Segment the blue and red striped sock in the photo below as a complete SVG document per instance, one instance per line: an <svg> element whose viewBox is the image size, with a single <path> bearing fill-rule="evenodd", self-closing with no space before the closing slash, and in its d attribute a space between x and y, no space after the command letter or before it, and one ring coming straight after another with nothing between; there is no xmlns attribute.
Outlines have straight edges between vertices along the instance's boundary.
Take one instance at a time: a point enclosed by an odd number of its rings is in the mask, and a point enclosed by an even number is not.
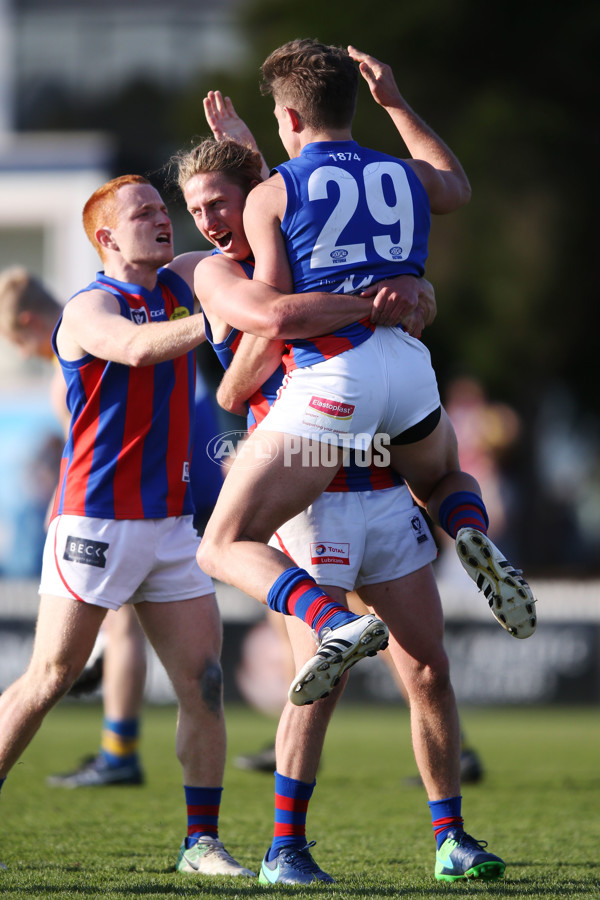
<svg viewBox="0 0 600 900"><path fill-rule="evenodd" d="M300 618L319 634L325 626L334 628L359 618L356 614L352 613L345 607L331 599L317 584L313 578L304 570L298 567L290 567L276 579L269 591L267 599L268 606L275 611Z"/></svg>
<svg viewBox="0 0 600 900"><path fill-rule="evenodd" d="M310 784L287 777L275 772L275 808L274 837L267 856L268 861L273 859L282 847L295 847L300 848L306 846L306 821L308 805L317 781Z"/></svg>
<svg viewBox="0 0 600 900"><path fill-rule="evenodd" d="M430 809L432 818L432 824L437 846L438 850L446 839L447 834L450 829L457 828L463 831L463 819L461 813L461 807L462 795L437 801L429 801L428 805Z"/></svg>
<svg viewBox="0 0 600 900"><path fill-rule="evenodd" d="M185 797L187 808L187 832L186 847L188 848L194 845L200 836L207 835L218 839L218 826L221 798L223 787L208 788L184 786Z"/></svg>
<svg viewBox="0 0 600 900"><path fill-rule="evenodd" d="M445 532L454 538L462 527L472 527L486 534L489 520L485 505L481 497L472 491L457 491L445 498L440 505L438 513L439 524Z"/></svg>

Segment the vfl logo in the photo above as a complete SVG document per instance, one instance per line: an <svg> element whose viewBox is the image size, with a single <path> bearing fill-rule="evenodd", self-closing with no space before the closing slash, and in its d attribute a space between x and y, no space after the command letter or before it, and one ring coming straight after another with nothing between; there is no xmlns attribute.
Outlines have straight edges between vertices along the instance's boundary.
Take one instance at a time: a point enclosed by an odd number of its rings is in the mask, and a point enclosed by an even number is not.
<svg viewBox="0 0 600 900"><path fill-rule="evenodd" d="M390 254L394 260L400 260L403 256L403 252L402 248L398 246L390 247Z"/></svg>
<svg viewBox="0 0 600 900"><path fill-rule="evenodd" d="M348 255L348 251L342 248L339 248L334 250L330 253L330 257L334 263L343 263L346 259Z"/></svg>
<svg viewBox="0 0 600 900"><path fill-rule="evenodd" d="M132 321L136 324L140 325L149 322L148 315L146 308L141 308L137 309L130 309L131 317Z"/></svg>
<svg viewBox="0 0 600 900"><path fill-rule="evenodd" d="M426 533L424 533L422 519L416 515L411 518L411 526L415 534L416 539L418 543L422 543L428 540L428 537Z"/></svg>
<svg viewBox="0 0 600 900"><path fill-rule="evenodd" d="M356 406L344 402L321 397L313 396L309 403L309 407L326 416L340 420L351 420Z"/></svg>
<svg viewBox="0 0 600 900"><path fill-rule="evenodd" d="M67 536L65 550L63 557L65 560L90 565L96 567L105 568L106 562L105 551L110 547L108 543L82 538L71 536Z"/></svg>

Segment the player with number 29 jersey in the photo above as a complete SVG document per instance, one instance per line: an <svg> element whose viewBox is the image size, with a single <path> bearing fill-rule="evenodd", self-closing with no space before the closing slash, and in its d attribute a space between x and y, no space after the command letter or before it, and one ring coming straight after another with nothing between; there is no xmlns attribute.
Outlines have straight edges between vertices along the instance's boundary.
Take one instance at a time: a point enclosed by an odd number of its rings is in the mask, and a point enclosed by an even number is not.
<svg viewBox="0 0 600 900"><path fill-rule="evenodd" d="M420 276L424 274L430 225L430 209L428 196L419 178L405 161L360 146L354 141L313 142L303 148L301 154L275 168L285 181L287 204L281 227L286 242L295 291L326 291L334 293L358 293L376 281L403 274ZM289 342L286 369L311 365L359 345L370 337L374 328L367 318L326 336Z"/></svg>

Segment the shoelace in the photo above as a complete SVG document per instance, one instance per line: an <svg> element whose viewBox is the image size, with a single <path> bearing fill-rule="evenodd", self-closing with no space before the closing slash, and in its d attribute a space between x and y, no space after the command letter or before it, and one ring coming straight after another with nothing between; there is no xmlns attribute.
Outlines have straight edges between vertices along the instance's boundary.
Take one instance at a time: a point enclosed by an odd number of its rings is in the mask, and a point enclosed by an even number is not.
<svg viewBox="0 0 600 900"><path fill-rule="evenodd" d="M209 841L198 841L199 844L206 846L206 855L211 854L217 854L220 858L224 858L233 863L237 864L236 862L226 849L220 840Z"/></svg>
<svg viewBox="0 0 600 900"><path fill-rule="evenodd" d="M319 868L309 852L310 848L316 845L316 841L311 841L301 848L295 848L283 851L282 855L285 860L290 862L299 871L310 873L318 871Z"/></svg>
<svg viewBox="0 0 600 900"><path fill-rule="evenodd" d="M476 839L464 831L457 841L460 847L467 847L472 849L487 850L488 842L484 840L480 840Z"/></svg>

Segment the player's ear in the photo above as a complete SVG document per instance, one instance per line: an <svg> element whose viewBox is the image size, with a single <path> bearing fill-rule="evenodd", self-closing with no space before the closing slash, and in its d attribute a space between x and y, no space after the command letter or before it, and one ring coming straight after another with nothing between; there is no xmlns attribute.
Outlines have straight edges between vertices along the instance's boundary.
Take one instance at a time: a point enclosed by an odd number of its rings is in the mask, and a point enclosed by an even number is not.
<svg viewBox="0 0 600 900"><path fill-rule="evenodd" d="M95 233L96 240L101 247L108 249L118 249L118 246L113 237L111 229L107 227L100 227Z"/></svg>
<svg viewBox="0 0 600 900"><path fill-rule="evenodd" d="M284 107L283 111L287 117L292 131L295 132L299 131L301 126L301 118L297 110L293 108L288 107Z"/></svg>

